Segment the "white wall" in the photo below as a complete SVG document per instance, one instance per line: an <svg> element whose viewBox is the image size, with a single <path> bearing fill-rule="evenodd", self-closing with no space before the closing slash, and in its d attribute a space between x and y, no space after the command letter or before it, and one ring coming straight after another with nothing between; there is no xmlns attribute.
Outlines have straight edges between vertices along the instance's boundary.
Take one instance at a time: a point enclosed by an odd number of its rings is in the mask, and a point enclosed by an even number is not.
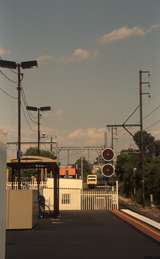
<svg viewBox="0 0 160 259"><path fill-rule="evenodd" d="M80 179L66 179L60 178L59 185L60 188L59 193L59 209L62 210L80 210L81 208L81 198L82 180ZM48 205L51 210L53 210L53 188L54 180L52 179L48 179L47 182L47 188L43 189L43 196L44 194L46 204Z"/></svg>
<svg viewBox="0 0 160 259"><path fill-rule="evenodd" d="M5 259L5 240L6 222L6 184L6 152L5 137L4 133L0 130L0 259Z"/></svg>
<svg viewBox="0 0 160 259"><path fill-rule="evenodd" d="M80 179L63 178L62 178L60 178L59 181L59 187L62 188L75 188L82 189L82 180ZM53 188L54 183L54 179L52 178L48 178L47 181L47 187L50 188L50 187Z"/></svg>

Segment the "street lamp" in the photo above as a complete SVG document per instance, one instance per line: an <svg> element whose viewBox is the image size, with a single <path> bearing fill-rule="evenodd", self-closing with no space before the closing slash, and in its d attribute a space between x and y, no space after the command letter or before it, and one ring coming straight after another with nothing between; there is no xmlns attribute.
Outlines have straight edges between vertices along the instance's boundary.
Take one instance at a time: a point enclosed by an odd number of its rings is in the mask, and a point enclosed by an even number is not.
<svg viewBox="0 0 160 259"><path fill-rule="evenodd" d="M38 64L36 60L26 61L19 63L17 63L13 61L6 60L0 59L0 67L4 68L13 69L17 69L18 83L17 89L18 93L18 142L17 159L19 164L18 171L18 188L21 189L21 172L20 168L21 156L21 89L22 91L21 84L23 74L21 73L21 69L30 69L38 66Z"/></svg>
<svg viewBox="0 0 160 259"><path fill-rule="evenodd" d="M41 113L39 112L46 111L50 111L51 109L51 107L49 106L38 107L34 106L26 106L26 109L32 111L37 111L38 113L38 123L37 121L38 125L38 138L37 142L38 146L38 155L40 155L40 119Z"/></svg>

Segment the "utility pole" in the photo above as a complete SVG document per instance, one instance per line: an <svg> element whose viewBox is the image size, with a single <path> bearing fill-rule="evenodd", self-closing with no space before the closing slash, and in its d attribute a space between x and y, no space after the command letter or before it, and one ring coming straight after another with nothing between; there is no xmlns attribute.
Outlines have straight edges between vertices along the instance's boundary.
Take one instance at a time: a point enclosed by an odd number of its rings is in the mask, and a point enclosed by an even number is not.
<svg viewBox="0 0 160 259"><path fill-rule="evenodd" d="M142 87L145 85L149 87L150 87L150 80L149 82L150 72L148 71L144 71L140 70L139 73L139 104L134 110L128 117L123 124L117 124L105 125L109 128L118 127L123 127L133 138L133 135L128 128L131 127L139 127L140 129L140 148L139 146L140 152L140 168L142 175L142 201L144 207L145 205L145 190L144 171L144 154L143 135L143 95L149 95L147 96L151 97L151 94L148 92L143 92L143 91ZM134 115L137 110L139 107L140 117L140 122L137 124L129 124L125 123ZM147 80L146 80L142 77L145 75L147 75ZM112 142L113 144L113 139Z"/></svg>
<svg viewBox="0 0 160 259"><path fill-rule="evenodd" d="M53 150L53 138L51 136L50 141L51 144L50 145L50 151L52 154Z"/></svg>
<svg viewBox="0 0 160 259"><path fill-rule="evenodd" d="M114 140L116 140L115 134L116 136L117 134L117 129L116 125L108 125L106 126L110 129L111 127L111 148L114 149ZM105 140L105 147L107 142L107 137ZM107 134L105 131L105 136L106 138Z"/></svg>
<svg viewBox="0 0 160 259"><path fill-rule="evenodd" d="M4 60L0 59L0 67L5 68L13 69L17 69L18 81L17 92L18 90L18 148L17 153L18 169L18 189L21 189L21 170L20 166L21 160L21 85L22 77L21 79L22 74L21 72L21 68L24 69L30 69L38 66L38 64L36 60L26 61L19 63L17 63L13 61Z"/></svg>
<svg viewBox="0 0 160 259"><path fill-rule="evenodd" d="M18 162L20 165L21 159L21 69L20 64L17 65L18 75L18 88L17 86L18 94L18 149L17 154ZM21 171L19 166L18 171L18 189L21 189Z"/></svg>
<svg viewBox="0 0 160 259"><path fill-rule="evenodd" d="M41 114L40 113L40 109L39 108L37 109L38 113L38 155L40 155L40 118Z"/></svg>
<svg viewBox="0 0 160 259"><path fill-rule="evenodd" d="M83 168L83 155L81 153L81 172L82 186L82 191L83 189L83 179L84 181L83 177L84 179Z"/></svg>
<svg viewBox="0 0 160 259"><path fill-rule="evenodd" d="M111 129L111 148L113 149L114 148L114 144L113 131L113 126Z"/></svg>
<svg viewBox="0 0 160 259"><path fill-rule="evenodd" d="M68 148L67 153L67 165L71 164L70 163L70 150Z"/></svg>
<svg viewBox="0 0 160 259"><path fill-rule="evenodd" d="M140 168L142 175L142 202L144 207L145 205L145 188L144 171L144 153L143 136L143 98L142 100L143 95L148 95L150 98L150 93L148 92L143 92L142 88L144 84L145 86L146 84L149 88L150 86L149 78L150 76L150 72L148 71L144 71L140 70L139 73L139 98L140 116ZM146 74L147 74L148 78L148 80L146 81L143 80L143 75Z"/></svg>
<svg viewBox="0 0 160 259"><path fill-rule="evenodd" d="M105 130L104 135L104 148L108 147L107 146L107 132Z"/></svg>

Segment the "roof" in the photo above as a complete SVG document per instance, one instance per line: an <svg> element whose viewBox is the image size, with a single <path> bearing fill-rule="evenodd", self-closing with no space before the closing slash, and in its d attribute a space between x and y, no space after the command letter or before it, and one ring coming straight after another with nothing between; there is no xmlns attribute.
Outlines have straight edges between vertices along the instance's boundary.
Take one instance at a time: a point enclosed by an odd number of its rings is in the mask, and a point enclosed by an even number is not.
<svg viewBox="0 0 160 259"><path fill-rule="evenodd" d="M47 168L57 170L59 170L59 168L57 164L57 161L47 157L37 156L22 156L21 159L20 164L17 159L11 159L11 160L7 162L7 166L11 168L16 169L20 168L25 169L43 168Z"/></svg>
<svg viewBox="0 0 160 259"><path fill-rule="evenodd" d="M75 167L71 166L60 166L60 175L63 176L67 175L70 176L75 176L76 175L76 171Z"/></svg>

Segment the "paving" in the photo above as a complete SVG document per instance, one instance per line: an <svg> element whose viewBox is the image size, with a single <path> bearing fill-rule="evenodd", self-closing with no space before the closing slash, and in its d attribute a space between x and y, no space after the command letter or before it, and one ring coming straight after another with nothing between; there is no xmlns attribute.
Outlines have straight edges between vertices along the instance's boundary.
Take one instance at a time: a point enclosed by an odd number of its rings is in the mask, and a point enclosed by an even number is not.
<svg viewBox="0 0 160 259"><path fill-rule="evenodd" d="M63 213L59 220L53 219L41 220L39 224L32 230L14 231L7 231L7 254L6 259L73 259L71 258L78 259L111 259L115 258L130 259L143 259L145 258L160 259L160 244L135 229L127 223L124 222L109 212L103 211L94 211L86 212L82 211L80 212L67 212Z"/></svg>

